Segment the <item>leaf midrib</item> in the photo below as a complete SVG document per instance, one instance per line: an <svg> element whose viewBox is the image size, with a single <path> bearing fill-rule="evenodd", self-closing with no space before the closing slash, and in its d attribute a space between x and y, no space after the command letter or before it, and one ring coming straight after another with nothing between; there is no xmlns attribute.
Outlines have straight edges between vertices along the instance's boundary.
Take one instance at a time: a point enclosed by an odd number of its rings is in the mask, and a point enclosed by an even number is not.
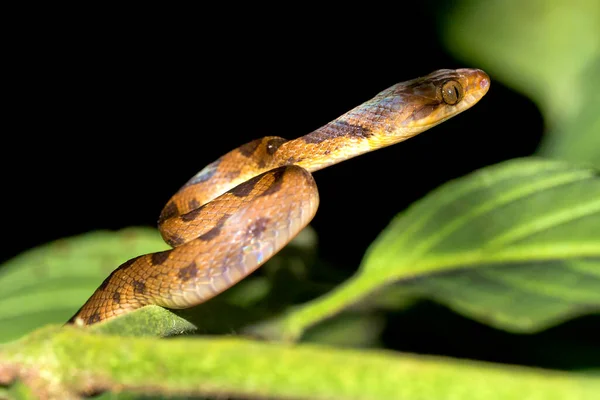
<svg viewBox="0 0 600 400"><path fill-rule="evenodd" d="M423 276L423 272L430 273L450 270L454 268L471 268L481 265L512 263L524 263L575 259L586 258L600 258L600 243L590 241L567 244L563 242L553 244L545 243L541 246L515 246L492 252L479 250L437 254L420 259L418 263L413 264L411 260L402 260L398 264L411 265L410 271L403 269L401 265L396 265L393 269L401 273L393 274L393 279L403 279L409 276L406 272L416 276ZM386 280L390 279L389 275Z"/></svg>

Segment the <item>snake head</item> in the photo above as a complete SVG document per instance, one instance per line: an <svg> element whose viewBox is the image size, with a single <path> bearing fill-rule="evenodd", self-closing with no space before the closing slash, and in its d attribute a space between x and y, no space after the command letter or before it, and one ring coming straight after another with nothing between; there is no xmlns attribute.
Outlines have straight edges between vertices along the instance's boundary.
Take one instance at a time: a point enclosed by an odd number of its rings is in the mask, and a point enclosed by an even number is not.
<svg viewBox="0 0 600 400"><path fill-rule="evenodd" d="M490 78L486 73L478 69L458 69L454 70L442 69L425 76L397 84L380 93L377 98L387 98L392 108L398 107L395 114L395 126L401 127L405 135L413 136L444 121L476 104L488 91L490 84Z"/></svg>

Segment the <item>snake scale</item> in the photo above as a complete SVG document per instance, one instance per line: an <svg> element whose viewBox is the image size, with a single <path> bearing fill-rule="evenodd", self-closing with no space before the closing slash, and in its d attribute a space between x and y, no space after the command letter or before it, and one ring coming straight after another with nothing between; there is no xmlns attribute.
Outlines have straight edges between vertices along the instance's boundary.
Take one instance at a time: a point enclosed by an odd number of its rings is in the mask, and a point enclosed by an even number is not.
<svg viewBox="0 0 600 400"><path fill-rule="evenodd" d="M488 92L490 81L485 72L477 69L443 69L419 78L394 85L322 127L302 137L289 141L279 137L266 137L252 141L233 150L208 165L188 181L166 204L160 215L158 223L163 238L173 249L139 256L124 263L110 274L69 322L88 325L103 321L149 304L172 308L188 308L203 302L232 286L256 269L282 248L311 221L317 210L319 199L317 188L311 173L355 156L403 141L444 121L476 104Z"/></svg>

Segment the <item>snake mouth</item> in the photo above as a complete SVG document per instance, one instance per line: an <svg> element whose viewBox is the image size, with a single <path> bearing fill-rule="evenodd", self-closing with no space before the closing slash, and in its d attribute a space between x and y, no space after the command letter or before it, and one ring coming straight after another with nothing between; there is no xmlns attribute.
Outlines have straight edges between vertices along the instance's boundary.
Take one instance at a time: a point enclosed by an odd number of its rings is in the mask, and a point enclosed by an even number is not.
<svg viewBox="0 0 600 400"><path fill-rule="evenodd" d="M465 89L465 93L469 95L468 104L468 108L475 104L489 91L490 85L491 80L487 73L481 70L477 69L473 69L468 71L464 76L466 82Z"/></svg>
<svg viewBox="0 0 600 400"><path fill-rule="evenodd" d="M463 76L463 84L465 92L465 98L462 100L467 102L462 110L469 108L475 104L489 91L490 85L490 77L484 71L477 69L462 69L457 72Z"/></svg>

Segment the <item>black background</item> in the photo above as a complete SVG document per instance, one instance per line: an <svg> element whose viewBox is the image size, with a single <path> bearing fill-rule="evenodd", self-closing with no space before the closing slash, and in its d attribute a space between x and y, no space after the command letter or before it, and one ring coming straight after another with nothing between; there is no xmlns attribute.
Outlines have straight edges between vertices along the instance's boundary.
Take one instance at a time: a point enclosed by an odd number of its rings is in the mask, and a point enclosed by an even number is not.
<svg viewBox="0 0 600 400"><path fill-rule="evenodd" d="M481 67L453 58L441 45L433 11L436 1L402 5L402 13L391 10L349 18L333 15L294 19L295 11L264 21L237 10L235 19L229 12L201 10L161 14L161 10L129 10L125 17L116 10L107 18L84 14L57 22L38 15L38 21L14 29L14 55L9 58L7 122L3 130L3 230L1 260L6 260L27 249L55 239L99 229L116 229L136 225L154 226L162 206L181 185L204 166L226 152L253 139L269 135L295 138L314 130L395 83L426 74L440 68ZM488 95L472 109L413 139L354 159L315 173L322 203L312 225L319 234L319 255L338 269L351 273L356 269L367 246L397 213L446 181L500 161L533 154L543 136L544 128L540 112L530 100L502 85L493 76ZM390 348L521 363L565 367L541 360L530 347L545 337L567 337L580 328L581 320L539 336L512 336L468 321L439 306L425 303L403 316L393 316L384 337Z"/></svg>
<svg viewBox="0 0 600 400"><path fill-rule="evenodd" d="M318 24L327 25L327 20L293 28L281 24L267 28L231 25L213 30L171 20L137 21L125 20L118 24L84 20L22 32L17 56L11 59L11 92L4 144L4 232L3 260L23 250L60 237L102 228L115 229L132 225L154 225L162 206L185 181L220 155L252 139L270 135L294 138L312 131L392 85L442 68L479 67L452 58L440 44L430 8L413 6L408 10L421 27L415 40L386 32L347 30L321 33ZM322 200L314 225L321 234L323 256L355 268L365 247L395 214L439 185L481 167L515 157L533 154L543 134L542 116L532 102L503 86L492 77L492 86L487 96L473 109L407 142L353 159L315 174Z"/></svg>

